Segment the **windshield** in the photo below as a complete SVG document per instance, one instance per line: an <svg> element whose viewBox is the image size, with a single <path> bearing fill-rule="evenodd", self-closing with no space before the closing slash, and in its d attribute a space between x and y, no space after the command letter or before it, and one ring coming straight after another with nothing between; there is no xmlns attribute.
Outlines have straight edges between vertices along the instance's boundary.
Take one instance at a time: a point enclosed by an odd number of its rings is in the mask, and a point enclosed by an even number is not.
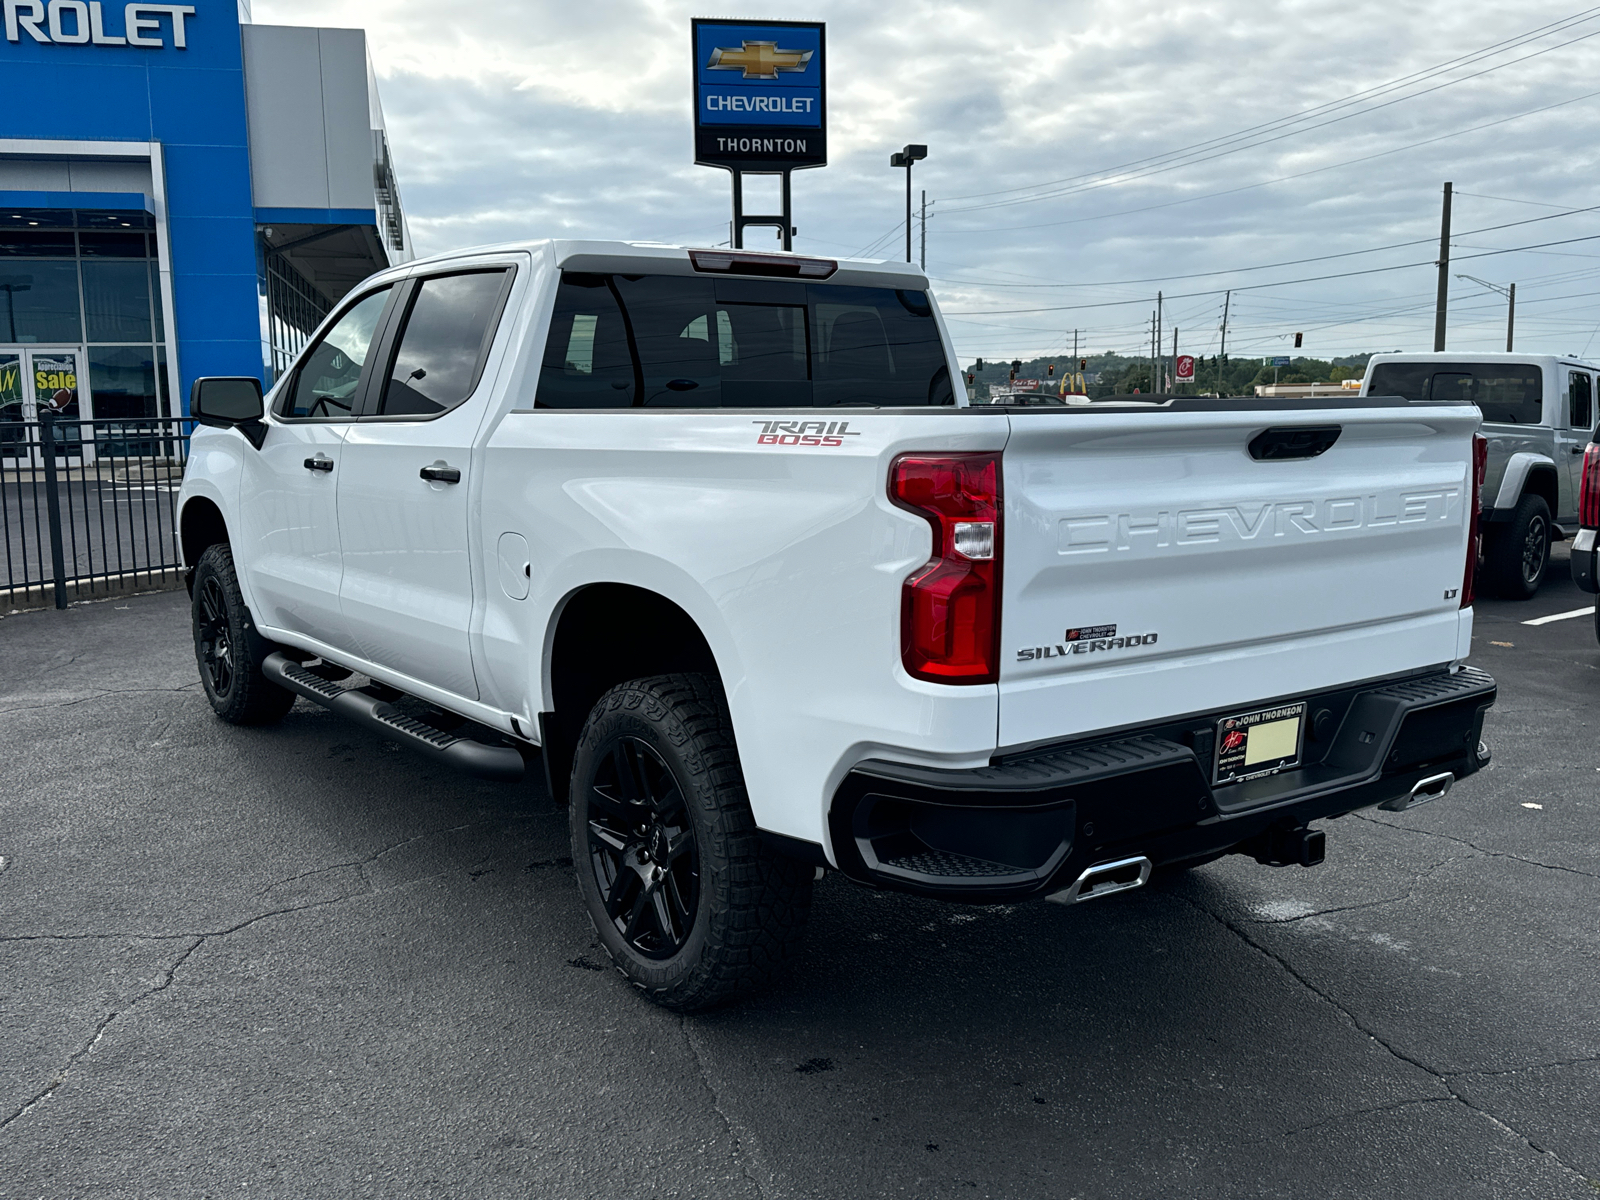
<svg viewBox="0 0 1600 1200"><path fill-rule="evenodd" d="M1542 418L1542 369L1530 364L1424 362L1384 362L1374 367L1367 393L1374 396L1393 395L1412 400L1447 400L1474 404L1481 410L1485 422L1515 424L1538 424Z"/></svg>
<svg viewBox="0 0 1600 1200"><path fill-rule="evenodd" d="M592 408L637 407L804 407L844 405L915 406L954 404L954 395L939 332L926 294L919 291L741 278L600 275L567 272L560 283L535 401L537 407Z"/></svg>

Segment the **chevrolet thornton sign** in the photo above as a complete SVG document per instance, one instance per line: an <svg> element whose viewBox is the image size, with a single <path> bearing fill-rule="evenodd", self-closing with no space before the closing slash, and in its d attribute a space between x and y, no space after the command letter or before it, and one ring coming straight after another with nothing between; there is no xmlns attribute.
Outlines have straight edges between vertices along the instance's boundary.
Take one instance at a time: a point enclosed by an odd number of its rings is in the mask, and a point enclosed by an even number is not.
<svg viewBox="0 0 1600 1200"><path fill-rule="evenodd" d="M822 23L778 22L753 23L695 18L691 23L694 59L696 163L748 171L780 170L826 165L825 78L825 28Z"/></svg>

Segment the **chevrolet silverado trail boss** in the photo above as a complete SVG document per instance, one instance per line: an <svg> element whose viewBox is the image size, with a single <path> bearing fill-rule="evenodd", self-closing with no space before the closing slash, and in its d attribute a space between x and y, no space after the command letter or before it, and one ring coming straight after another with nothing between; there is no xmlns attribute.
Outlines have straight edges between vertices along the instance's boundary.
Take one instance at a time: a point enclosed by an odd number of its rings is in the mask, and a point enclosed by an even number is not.
<svg viewBox="0 0 1600 1200"><path fill-rule="evenodd" d="M1470 402L1353 395L1320 402L1145 397L1052 408L965 405L954 355L924 275L909 265L623 243L539 241L414 262L370 277L341 302L264 399L256 379L202 378L190 394L197 427L179 502L197 657L208 700L224 721L267 724L303 696L451 764L494 778L515 779L538 751L552 796L567 804L580 896L617 968L656 1001L684 1012L713 1004L771 976L798 941L823 867L863 884L963 902L1087 901L1235 851L1278 866L1321 862L1324 834L1310 823L1376 804L1396 811L1436 798L1489 761L1479 734L1496 685L1467 658L1484 447Z"/></svg>

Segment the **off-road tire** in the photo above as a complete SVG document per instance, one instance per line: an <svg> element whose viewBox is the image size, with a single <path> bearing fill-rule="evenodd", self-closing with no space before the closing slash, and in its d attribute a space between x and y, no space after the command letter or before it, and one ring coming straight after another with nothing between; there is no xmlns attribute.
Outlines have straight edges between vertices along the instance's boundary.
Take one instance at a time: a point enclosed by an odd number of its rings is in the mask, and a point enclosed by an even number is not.
<svg viewBox="0 0 1600 1200"><path fill-rule="evenodd" d="M206 696L217 716L234 725L261 725L280 720L294 704L295 694L270 681L262 671L262 661L273 648L255 630L239 587L229 545L219 542L205 549L198 562L194 574L191 613L197 664Z"/></svg>
<svg viewBox="0 0 1600 1200"><path fill-rule="evenodd" d="M1484 566L1484 585L1488 594L1511 600L1528 600L1536 594L1548 571L1552 530L1550 509L1542 497L1530 494L1522 496L1510 521L1493 527L1486 550Z"/></svg>
<svg viewBox="0 0 1600 1200"><path fill-rule="evenodd" d="M638 679L613 687L595 704L576 744L570 794L571 847L580 893L599 938L620 972L653 1001L676 1012L696 1012L731 1000L773 982L802 939L812 893L814 867L773 853L761 840L751 812L726 702L717 680L701 674L668 674ZM626 852L592 834L592 823L615 837L618 812L663 811L672 805L693 836L696 873L692 922L682 922L681 938L657 938L654 955L644 953L616 924L627 915L608 912L605 876L622 877L621 857L630 852L639 872L648 873L649 833L639 834ZM638 800L631 809L617 803L618 788L601 781L618 779L619 753L648 757L652 770L666 770L655 790L667 795L659 804ZM627 880L636 901L646 884ZM633 907L618 893L621 909ZM670 882L652 885L662 894ZM674 784L682 805L670 794Z"/></svg>

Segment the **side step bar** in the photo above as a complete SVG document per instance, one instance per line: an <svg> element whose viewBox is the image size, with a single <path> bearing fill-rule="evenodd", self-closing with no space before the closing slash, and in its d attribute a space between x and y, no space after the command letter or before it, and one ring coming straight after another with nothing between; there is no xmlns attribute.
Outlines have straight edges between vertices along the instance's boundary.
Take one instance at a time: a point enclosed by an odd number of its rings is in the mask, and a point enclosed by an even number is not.
<svg viewBox="0 0 1600 1200"><path fill-rule="evenodd" d="M481 778L509 782L519 780L525 771L522 755L513 747L488 745L440 730L401 712L391 704L357 690L342 687L319 676L277 651L265 658L262 668L267 676L289 690L449 766Z"/></svg>

